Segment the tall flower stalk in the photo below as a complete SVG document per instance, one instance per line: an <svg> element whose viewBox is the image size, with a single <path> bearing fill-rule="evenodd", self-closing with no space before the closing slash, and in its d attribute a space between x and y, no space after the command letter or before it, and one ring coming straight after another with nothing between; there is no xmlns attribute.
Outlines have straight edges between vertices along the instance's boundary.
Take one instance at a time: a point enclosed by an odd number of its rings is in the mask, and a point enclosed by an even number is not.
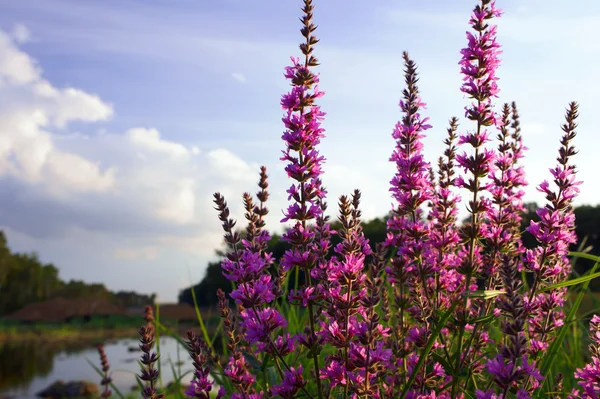
<svg viewBox="0 0 600 399"><path fill-rule="evenodd" d="M563 134L556 168L550 169L556 189L552 190L549 181L543 181L537 189L544 194L548 202L545 207L537 211L540 222L532 221L527 231L535 237L539 244L536 248L526 251L524 258L525 269L533 273L533 282L526 297L526 302L528 310L529 334L532 341L532 353L535 357L541 351L547 348L553 337L553 331L562 326L564 316L562 308L566 300L566 289L562 288L541 291L542 289L567 279L571 271L571 267L568 257L569 245L576 243L575 226L575 218L572 208L572 202L579 192L578 186L582 183L576 180L576 170L570 159L577 153L572 143L576 135L578 108L577 103L571 102L568 107L562 128Z"/></svg>
<svg viewBox="0 0 600 399"><path fill-rule="evenodd" d="M288 175L294 182L287 191L292 202L284 213L282 222L293 221L293 226L281 238L293 247L283 255L282 264L284 271L297 268L303 271L307 285L302 289L309 315L310 337L302 342L309 343L312 353L314 378L319 377L319 361L317 352L313 346L318 346L315 300L319 289L314 280L317 274L315 268L318 264L319 242L315 242L315 229L307 223L321 219L326 192L320 179L324 157L320 155L317 147L324 135L324 130L320 125L325 115L315 101L325 94L318 89L319 76L311 70L318 65L318 60L313 54L314 45L319 41L313 34L316 28L312 21L314 8L311 0L304 1L301 33L305 41L299 45L304 59L292 58L292 65L286 68L285 78L291 81L292 90L281 98L281 104L286 113L282 120L286 129L282 137L286 145L281 160L287 162L285 169ZM317 382L318 397L323 398L321 384Z"/></svg>
<svg viewBox="0 0 600 399"><path fill-rule="evenodd" d="M594 399L600 397L600 316L594 315L591 320L590 325L590 335L591 342L589 346L589 350L592 356L590 362L583 368L577 369L574 375L578 380L578 384L582 387L586 397ZM581 395L575 390L574 395L570 397L574 398Z"/></svg>
<svg viewBox="0 0 600 399"><path fill-rule="evenodd" d="M140 342L139 346L142 352L141 361L142 369L139 378L146 383L142 391L143 399L162 399L165 395L157 392L157 383L159 376L159 370L154 366L159 359L158 354L153 349L155 342L155 330L153 310L151 306L147 306L145 310L145 318L146 324L140 327L139 332L139 338Z"/></svg>
<svg viewBox="0 0 600 399"><path fill-rule="evenodd" d="M101 363L101 369L103 373L102 377L101 384L104 388L101 394L101 398L107 398L111 397L112 393L110 389L110 384L112 383L112 379L109 374L110 366L104 349L104 345L99 345L97 349L98 351Z"/></svg>
<svg viewBox="0 0 600 399"><path fill-rule="evenodd" d="M475 130L464 133L459 138L459 144L471 146L471 153L464 152L456 157L457 164L467 172L466 179L460 176L457 180L457 185L469 191L471 195L467 208L470 214L470 221L461 230L463 247L459 253L460 262L457 270L465 276L464 290L468 292L476 288L473 284L473 277L482 271L482 248L480 244L483 235L482 216L490 210L490 201L482 195L491 188L484 180L494 169L495 152L485 146L490 142L490 133L486 128L495 126L499 123L493 108L493 98L499 94L496 71L500 63L500 47L496 40L496 26L491 24L491 20L500 16L502 12L495 7L495 0L482 0L474 9L469 22L473 32L467 32L468 46L462 50L461 71L464 77L461 89L472 101L465 109L466 118L476 123ZM463 353L463 338L469 315L475 304L465 296L457 344L454 373L458 374L464 360L468 358L469 349ZM453 391L455 395L458 388L458 379L455 379Z"/></svg>
<svg viewBox="0 0 600 399"><path fill-rule="evenodd" d="M390 265L386 270L395 290L395 303L399 307L398 326L395 330L395 340L411 342L418 347L419 338L426 337L431 326L435 295L433 291L436 270L435 265L428 261L432 254L429 225L423 214L423 206L434 198L434 190L430 175L430 167L422 155L424 132L432 127L428 123L428 118L421 115L426 105L421 99L417 84L418 76L415 62L404 52L405 89L399 105L404 117L396 125L392 135L396 142L396 147L389 160L396 164L396 173L392 179L390 191L397 204L388 222L388 237L387 244L395 248ZM392 367L399 367L406 374L410 366L410 358L406 356L410 347L408 345L393 346L395 354ZM402 371L390 380L390 385L401 386ZM408 321L413 320L417 323L409 334Z"/></svg>
<svg viewBox="0 0 600 399"><path fill-rule="evenodd" d="M434 313L442 309L448 309L453 301L457 299L456 295L459 291L463 278L456 270L457 264L456 249L460 239L456 225L458 211L457 206L461 198L453 191L456 179L454 170L456 153L455 141L457 137L456 133L458 126L458 118L452 118L447 129L448 136L444 142L446 146L443 157L438 158L438 187L432 199L430 234L435 274L434 295ZM449 294L442 296L444 292Z"/></svg>

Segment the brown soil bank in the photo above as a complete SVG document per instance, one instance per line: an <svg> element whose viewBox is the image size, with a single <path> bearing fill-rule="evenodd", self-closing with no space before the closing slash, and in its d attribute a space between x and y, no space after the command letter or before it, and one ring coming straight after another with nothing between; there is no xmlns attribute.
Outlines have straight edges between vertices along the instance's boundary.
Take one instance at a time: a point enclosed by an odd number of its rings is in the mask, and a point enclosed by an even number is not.
<svg viewBox="0 0 600 399"><path fill-rule="evenodd" d="M90 343L100 343L107 340L127 338L138 338L138 327L133 327L109 329L93 328L81 328L66 326L64 327L20 328L10 329L3 331L0 330L0 345L7 343L36 342L49 344ZM182 326L178 327L178 334L181 338L185 338L186 331L191 330L198 335L203 334L198 326ZM174 333L174 329L169 327L168 332L162 331L160 335L167 336Z"/></svg>
<svg viewBox="0 0 600 399"><path fill-rule="evenodd" d="M137 329L133 328L109 329L81 329L59 328L54 329L50 328L44 328L40 329L32 328L30 329L13 329L5 331L0 331L0 345L7 343L29 342L33 341L41 343L50 343L93 342L102 342L106 340L122 338L137 338Z"/></svg>
<svg viewBox="0 0 600 399"><path fill-rule="evenodd" d="M42 322L49 323L59 323L68 321L75 318L88 318L101 316L122 315L127 315L127 311L123 308L113 304L105 300L95 299L73 299L55 298L49 300L30 304L12 314L5 317L6 320L11 320L28 323Z"/></svg>

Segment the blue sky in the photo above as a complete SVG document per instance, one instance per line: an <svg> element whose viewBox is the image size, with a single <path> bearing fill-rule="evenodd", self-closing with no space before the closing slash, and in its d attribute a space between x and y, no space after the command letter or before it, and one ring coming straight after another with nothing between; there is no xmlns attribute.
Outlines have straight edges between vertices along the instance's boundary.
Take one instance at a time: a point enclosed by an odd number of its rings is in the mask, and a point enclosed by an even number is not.
<svg viewBox="0 0 600 399"><path fill-rule="evenodd" d="M12 249L38 252L43 260L58 265L63 277L103 282L110 288L157 292L161 301L174 301L179 289L202 277L205 266L221 243L221 229L211 203L213 191L221 191L228 199L235 215L241 218L240 193L254 190L259 165L266 164L271 176L270 228L278 230L288 184L279 161L282 128L279 96L289 88L282 75L291 55L298 55L300 1L103 0L75 1L0 0L0 228L6 231ZM397 106L403 81L401 55L406 49L419 65L422 95L434 126L425 141L425 155L434 162L441 152L447 119L462 115L466 100L458 89L461 82L458 64L473 0L353 2L332 0L316 2L317 35L321 40L314 53L321 61L321 87L328 94L320 101L326 117L327 136L320 150L327 158L324 181L329 191L332 210L339 195L361 188L365 219L383 215L391 208L387 185L395 169L387 160L393 148L391 130L400 116ZM599 103L600 85L596 80L600 49L593 38L600 37L600 3L580 0L577 8L558 0L497 1L506 14L498 21L503 63L499 71L501 93L498 103L517 100L522 117L524 140L529 149L524 163L530 184L526 200L542 202L534 187L548 177L548 168L554 165L564 110L570 100L581 102L577 162L584 182L578 204L597 204L600 193L596 180L598 138L593 120ZM462 130L472 127L463 119Z"/></svg>

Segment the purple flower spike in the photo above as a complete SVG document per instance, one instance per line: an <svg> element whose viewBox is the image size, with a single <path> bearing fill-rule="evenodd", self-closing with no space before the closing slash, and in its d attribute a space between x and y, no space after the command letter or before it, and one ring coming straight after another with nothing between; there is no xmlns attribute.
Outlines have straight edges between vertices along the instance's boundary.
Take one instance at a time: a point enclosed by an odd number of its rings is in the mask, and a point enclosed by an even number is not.
<svg viewBox="0 0 600 399"><path fill-rule="evenodd" d="M557 190L553 191L547 181L541 183L538 190L544 193L548 203L544 208L538 210L539 222L532 221L527 231L533 235L539 243L538 247L526 251L523 257L523 263L527 271L533 272L534 280L526 299L526 304L530 312L528 316L530 337L535 345L532 349L544 350L554 337L551 332L562 325L564 316L562 307L566 299L566 288L540 292L541 288L563 281L570 275L571 267L568 257L569 245L577 242L574 227L575 218L572 208L572 203L579 190L577 186L581 184L576 178L576 170L569 159L577 153L571 143L576 135L578 104L572 101L567 110L566 121L562 128L564 134L561 140L557 167L550 170Z"/></svg>

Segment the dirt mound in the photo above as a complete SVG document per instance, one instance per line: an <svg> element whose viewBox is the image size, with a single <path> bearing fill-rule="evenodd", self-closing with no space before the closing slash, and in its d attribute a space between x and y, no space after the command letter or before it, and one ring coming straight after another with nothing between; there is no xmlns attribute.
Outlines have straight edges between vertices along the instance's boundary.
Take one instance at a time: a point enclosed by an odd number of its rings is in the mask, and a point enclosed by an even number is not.
<svg viewBox="0 0 600 399"><path fill-rule="evenodd" d="M22 321L23 322L62 322L73 318L116 315L126 315L127 313L124 308L113 304L105 300L99 299L73 299L55 298L49 300L30 304L10 315L6 316L6 319Z"/></svg>
<svg viewBox="0 0 600 399"><path fill-rule="evenodd" d="M99 396L99 389L97 385L93 383L84 381L74 381L68 382L58 381L36 395L43 398L94 398Z"/></svg>

